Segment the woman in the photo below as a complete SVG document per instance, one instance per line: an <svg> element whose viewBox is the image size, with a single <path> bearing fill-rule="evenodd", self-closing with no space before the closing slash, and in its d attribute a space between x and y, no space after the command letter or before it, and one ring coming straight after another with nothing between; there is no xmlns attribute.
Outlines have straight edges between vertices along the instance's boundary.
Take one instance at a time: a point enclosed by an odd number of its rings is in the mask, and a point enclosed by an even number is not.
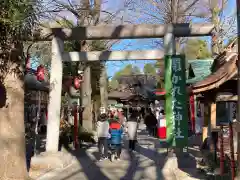
<svg viewBox="0 0 240 180"><path fill-rule="evenodd" d="M100 161L108 159L108 143L109 129L109 124L107 114L103 113L102 115L101 113L98 119L97 126L98 144L100 158Z"/></svg>
<svg viewBox="0 0 240 180"><path fill-rule="evenodd" d="M138 121L137 123L138 112L137 110L133 110L127 122L127 130L129 141L129 149L130 151L134 151L135 150L135 146L137 137L137 133Z"/></svg>

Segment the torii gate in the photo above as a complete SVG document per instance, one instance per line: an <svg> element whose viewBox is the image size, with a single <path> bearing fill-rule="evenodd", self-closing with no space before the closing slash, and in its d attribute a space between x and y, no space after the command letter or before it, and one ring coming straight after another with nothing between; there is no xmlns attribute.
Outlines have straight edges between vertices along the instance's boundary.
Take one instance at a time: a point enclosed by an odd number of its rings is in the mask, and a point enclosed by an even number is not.
<svg viewBox="0 0 240 180"><path fill-rule="evenodd" d="M214 26L213 24L206 24L201 23L197 24L180 24L158 25L119 25L121 26L104 25L84 27L78 27L70 29L58 28L44 29L41 35L35 39L39 41L52 41L52 56L50 78L50 90L48 112L47 138L46 149L47 152L58 152L60 116L62 81L62 62L67 61L85 61L128 60L159 60L163 58L164 54L161 50L135 51L105 51L101 52L97 51L91 52L64 52L64 40L95 40L118 39L131 39L154 38L160 38L164 37L165 55L171 55L174 53L175 45L174 41L175 37L205 36L210 36Z"/></svg>

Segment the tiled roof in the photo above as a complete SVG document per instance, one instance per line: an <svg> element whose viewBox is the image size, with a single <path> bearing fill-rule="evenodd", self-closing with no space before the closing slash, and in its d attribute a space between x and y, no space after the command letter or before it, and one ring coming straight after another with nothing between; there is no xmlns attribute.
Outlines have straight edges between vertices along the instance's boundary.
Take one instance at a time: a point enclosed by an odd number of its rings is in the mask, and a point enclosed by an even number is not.
<svg viewBox="0 0 240 180"><path fill-rule="evenodd" d="M237 69L236 65L237 55L236 53L231 53L233 54L230 54L226 57L230 60L226 60L226 63L220 67L217 71L204 78L204 80L194 83L191 88L193 93L197 93L212 89L213 89L220 86L220 85L234 77L237 73Z"/></svg>
<svg viewBox="0 0 240 180"><path fill-rule="evenodd" d="M213 59L207 59L205 60L199 59L195 60L190 60L188 61L187 78L188 78L187 81L188 84L197 83L195 82L200 81L202 80L206 77L211 74L211 68L213 61ZM193 71L193 77L189 76L189 72Z"/></svg>

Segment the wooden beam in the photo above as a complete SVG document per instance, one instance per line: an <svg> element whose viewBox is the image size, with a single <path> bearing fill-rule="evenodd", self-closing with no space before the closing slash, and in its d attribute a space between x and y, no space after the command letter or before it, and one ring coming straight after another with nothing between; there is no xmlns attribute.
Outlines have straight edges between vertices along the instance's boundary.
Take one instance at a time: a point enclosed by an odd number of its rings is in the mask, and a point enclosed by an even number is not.
<svg viewBox="0 0 240 180"><path fill-rule="evenodd" d="M236 102L238 98L238 96L236 95L219 95L216 97L216 101L235 101Z"/></svg>
<svg viewBox="0 0 240 180"><path fill-rule="evenodd" d="M104 61L106 60L111 61L115 61L134 60L159 60L163 58L165 56L164 55L163 51L159 50L147 50L143 51L102 51L80 52L65 52L63 55L64 62L65 61Z"/></svg>
<svg viewBox="0 0 240 180"><path fill-rule="evenodd" d="M50 40L55 36L59 37L64 40L95 40L118 39L131 39L154 38L159 38L163 37L168 32L173 33L175 37L179 37L202 36L209 36L214 28L214 24L204 23L197 23L195 24L184 23L180 24L169 24L155 25L151 24L129 25L121 25L117 26L111 25L103 25L83 27L76 27L71 29L67 28L46 28L42 29L42 31L34 33L34 38L30 39L28 34L23 40L31 40L46 41Z"/></svg>

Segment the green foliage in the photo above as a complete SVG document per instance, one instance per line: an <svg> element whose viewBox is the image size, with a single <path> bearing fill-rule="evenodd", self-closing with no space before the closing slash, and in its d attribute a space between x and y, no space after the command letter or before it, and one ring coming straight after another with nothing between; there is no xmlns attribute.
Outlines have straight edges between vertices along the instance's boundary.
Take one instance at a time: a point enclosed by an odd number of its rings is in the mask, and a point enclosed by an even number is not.
<svg viewBox="0 0 240 180"><path fill-rule="evenodd" d="M106 42L102 40L93 40L90 45L91 49L95 51L103 51L107 50Z"/></svg>
<svg viewBox="0 0 240 180"><path fill-rule="evenodd" d="M127 65L122 69L116 72L113 77L109 83L111 89L117 89L119 84L118 82L118 78L122 76L129 75L135 75L142 74L140 69L138 68L140 67L134 66L131 64L129 64Z"/></svg>
<svg viewBox="0 0 240 180"><path fill-rule="evenodd" d="M7 31L1 31L1 33L10 33L14 31L15 35L19 35L24 31L28 30L30 31L33 26L35 21L37 18L35 14L34 15L35 10L34 7L37 3L37 1L35 0L3 0L2 2L1 0L0 13L0 20L1 28L6 28L9 30Z"/></svg>
<svg viewBox="0 0 240 180"><path fill-rule="evenodd" d="M14 71L17 75L21 76L23 75L21 67L24 63L23 43L20 39L21 36L31 35L34 27L37 20L36 11L35 5L37 4L37 0L2 0L0 4L0 50L1 48L0 55L0 81L4 80L5 75L10 69L13 62L16 65Z"/></svg>
<svg viewBox="0 0 240 180"><path fill-rule="evenodd" d="M156 72L156 68L154 64L148 63L144 65L144 71L143 69L144 73L144 74L149 75L154 75L154 77L157 73Z"/></svg>
<svg viewBox="0 0 240 180"><path fill-rule="evenodd" d="M206 41L199 39L188 39L184 47L183 52L185 53L186 59L187 60L202 59L206 59L211 57L211 54L208 48Z"/></svg>
<svg viewBox="0 0 240 180"><path fill-rule="evenodd" d="M124 68L117 72L115 74L113 77L113 79L117 79L122 76L127 75L134 75L141 74L141 69L140 71L139 67L135 66L132 66L130 63L128 66L127 64Z"/></svg>
<svg viewBox="0 0 240 180"><path fill-rule="evenodd" d="M112 90L117 89L119 86L119 84L117 80L115 79L113 79L109 81L109 89Z"/></svg>

